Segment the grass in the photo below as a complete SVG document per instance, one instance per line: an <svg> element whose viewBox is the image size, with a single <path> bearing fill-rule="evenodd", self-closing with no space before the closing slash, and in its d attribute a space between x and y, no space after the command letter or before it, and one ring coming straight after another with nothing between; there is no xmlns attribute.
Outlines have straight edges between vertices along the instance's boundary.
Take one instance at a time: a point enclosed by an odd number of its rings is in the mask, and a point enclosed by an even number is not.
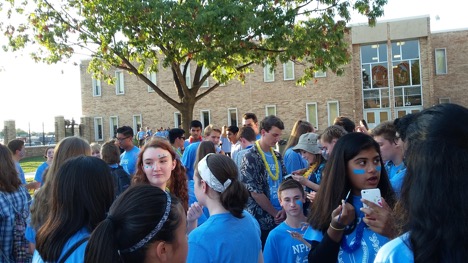
<svg viewBox="0 0 468 263"><path fill-rule="evenodd" d="M20 160L20 163L22 168L25 173L31 172L35 172L40 165L45 161L45 158L42 156L38 156L34 157L30 157Z"/></svg>

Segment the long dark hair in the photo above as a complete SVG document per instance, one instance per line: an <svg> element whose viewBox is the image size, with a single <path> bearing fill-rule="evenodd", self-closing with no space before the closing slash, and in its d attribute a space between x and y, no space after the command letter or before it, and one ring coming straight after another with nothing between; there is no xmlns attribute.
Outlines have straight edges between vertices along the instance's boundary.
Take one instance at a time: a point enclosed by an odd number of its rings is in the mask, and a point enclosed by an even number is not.
<svg viewBox="0 0 468 263"><path fill-rule="evenodd" d="M125 252L125 250L133 246L148 235L156 226L160 221L166 211L167 197L165 192L158 187L154 187L148 184L139 184L132 186L119 196L110 209L108 216L93 232L86 248L85 262L144 262L147 249L149 244L159 240L171 243L175 238L175 232L185 214L179 200L175 197L171 195L171 203L170 212L166 221L161 228L146 244L132 252Z"/></svg>
<svg viewBox="0 0 468 263"><path fill-rule="evenodd" d="M340 204L340 200L345 198L347 193L352 187L349 177L347 168L348 162L363 150L374 149L381 156L380 148L377 142L373 138L366 134L362 133L350 133L345 135L338 140L326 165L323 172L322 181L316 199L313 203L308 219L309 222L313 228L324 231L328 228L331 218L332 211ZM393 191L382 161L381 159L381 166L380 179L377 187L379 188L383 197L390 207L394 206L395 200Z"/></svg>
<svg viewBox="0 0 468 263"><path fill-rule="evenodd" d="M34 201L31 206L31 224L36 230L43 225L50 210L51 190L51 186L56 178L56 173L65 161L73 157L82 155L91 156L91 148L88 142L84 139L77 137L66 137L59 142L55 148L52 164L47 168L43 175L43 183L41 188L36 193L34 197Z"/></svg>
<svg viewBox="0 0 468 263"><path fill-rule="evenodd" d="M218 154L212 154L207 156L206 157L206 161L209 168L213 175L217 178L220 183L224 184L228 179L231 180L231 184L220 194L220 201L223 207L229 211L234 216L238 218L243 218L242 214L248 200L249 194L246 188L238 179L238 168L232 159L224 155ZM198 169L196 169L194 175L198 177L201 180Z"/></svg>
<svg viewBox="0 0 468 263"><path fill-rule="evenodd" d="M21 182L18 176L18 172L17 172L12 158L12 154L10 150L4 145L0 144L0 165L1 169L0 170L0 191L9 192L9 193L14 192L18 189L21 184Z"/></svg>
<svg viewBox="0 0 468 263"><path fill-rule="evenodd" d="M133 183L142 183L149 184L148 179L143 169L143 155L145 151L149 148L160 148L169 152L171 156L172 160L176 160L176 166L172 171L170 179L168 185L169 191L174 195L179 198L186 212L188 209L188 191L187 178L185 173L185 169L182 165L180 160L176 158L176 154L171 145L164 139L155 138L145 144L141 150L138 156L137 165L137 169L135 174L132 179Z"/></svg>
<svg viewBox="0 0 468 263"><path fill-rule="evenodd" d="M418 263L423 262L464 262L468 256L468 226L466 222L468 215L468 206L466 200L468 200L468 109L454 104L441 104L427 109L412 117L412 123L406 128L406 141L407 149L406 153L407 167L406 175L402 187L401 198L396 207L396 211L402 231L410 231L410 247L414 254L414 262Z"/></svg>
<svg viewBox="0 0 468 263"><path fill-rule="evenodd" d="M43 226L39 228L36 239L38 251L44 261L57 261L61 254L64 246L71 236L83 228L92 231L105 217L105 215L113 201L114 195L114 188L113 181L110 170L107 164L99 158L83 156L79 156L68 160L64 162L55 175L55 180L51 181L51 190L50 211L46 220Z"/></svg>

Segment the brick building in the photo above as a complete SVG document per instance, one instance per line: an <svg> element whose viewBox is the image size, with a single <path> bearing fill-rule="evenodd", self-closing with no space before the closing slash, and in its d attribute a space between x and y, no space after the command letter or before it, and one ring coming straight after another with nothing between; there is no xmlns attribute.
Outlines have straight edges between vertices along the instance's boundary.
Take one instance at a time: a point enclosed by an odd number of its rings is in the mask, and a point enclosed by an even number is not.
<svg viewBox="0 0 468 263"><path fill-rule="evenodd" d="M278 64L272 75L267 68L256 66L253 73L247 74L244 86L238 80L233 80L218 88L195 105L193 118L201 120L204 125L212 123L218 126L227 125L240 125L242 114L246 112L255 112L260 119L267 115L276 114L284 121L286 127L284 138L288 135L295 121L299 119L306 119L321 131L331 124L336 116L341 115L350 117L357 122L364 118L372 128L381 121L396 119L408 113L417 112L438 103L451 102L468 107L468 51L468 30L460 30L447 32L430 32L430 17L416 17L379 23L374 27L363 25L353 25L347 39L352 57L351 62L344 67L345 71L344 76L337 76L329 71L316 75L316 79L305 86L298 86L294 84L298 76L302 75L303 67L292 63ZM116 70L116 84L111 86L98 80L94 80L87 71L88 61L82 61L81 70L82 111L83 115L81 122L85 124L85 136L90 141L101 141L113 137L116 127L124 125L132 126L136 132L140 126L149 126L155 129L162 127L177 127L180 123L180 113L156 94L135 76ZM170 97L177 98L171 72L161 66L159 72L151 75L151 80L168 93ZM194 76L195 67L192 67L189 78ZM210 78L206 86L211 86L214 80Z"/></svg>

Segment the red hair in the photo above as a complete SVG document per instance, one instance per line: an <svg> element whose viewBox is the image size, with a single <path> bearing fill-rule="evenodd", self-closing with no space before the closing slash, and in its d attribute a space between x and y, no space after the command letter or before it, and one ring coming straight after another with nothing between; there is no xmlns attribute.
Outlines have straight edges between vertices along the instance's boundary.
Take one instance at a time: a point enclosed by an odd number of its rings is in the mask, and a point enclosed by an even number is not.
<svg viewBox="0 0 468 263"><path fill-rule="evenodd" d="M145 151L149 148L160 148L169 152L172 158L176 163L175 168L171 171L171 176L168 183L168 188L171 193L180 199L185 211L188 211L188 187L187 183L186 170L182 165L179 159L176 158L176 154L171 145L164 139L155 138L145 144L141 150L138 156L137 165L137 169L135 174L132 180L132 184L139 184L137 183L149 184L149 181L143 169L143 155Z"/></svg>

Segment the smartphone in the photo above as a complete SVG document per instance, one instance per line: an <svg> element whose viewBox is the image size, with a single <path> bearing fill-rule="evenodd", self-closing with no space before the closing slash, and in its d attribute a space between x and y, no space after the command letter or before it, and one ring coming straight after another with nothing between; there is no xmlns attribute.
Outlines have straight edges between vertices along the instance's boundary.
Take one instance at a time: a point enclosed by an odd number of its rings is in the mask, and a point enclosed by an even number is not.
<svg viewBox="0 0 468 263"><path fill-rule="evenodd" d="M376 188L372 188L374 189L367 189L361 190L361 196L362 198L372 202L380 206L382 206L381 203L381 194L380 189ZM368 207L367 205L363 203L363 207L365 208L369 208Z"/></svg>
<svg viewBox="0 0 468 263"><path fill-rule="evenodd" d="M292 178L292 174L290 174L286 175L283 179L283 180L290 179Z"/></svg>

